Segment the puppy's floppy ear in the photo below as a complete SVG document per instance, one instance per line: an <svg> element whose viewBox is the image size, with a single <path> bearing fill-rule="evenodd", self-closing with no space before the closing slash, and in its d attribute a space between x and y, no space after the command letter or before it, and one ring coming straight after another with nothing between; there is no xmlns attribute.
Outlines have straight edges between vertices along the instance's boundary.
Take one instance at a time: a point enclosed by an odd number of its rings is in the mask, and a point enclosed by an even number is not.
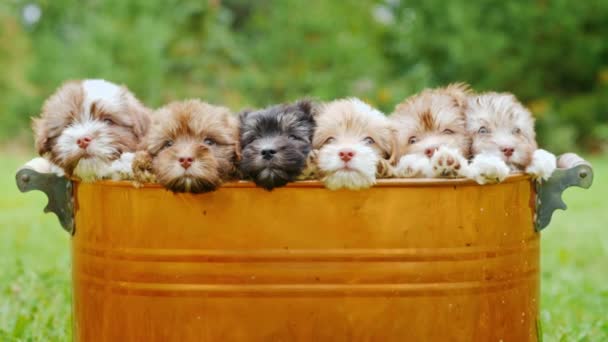
<svg viewBox="0 0 608 342"><path fill-rule="evenodd" d="M35 147L38 154L42 156L47 153L50 152L51 148L48 137L48 132L45 127L43 118L32 118L32 128L34 133L35 139Z"/></svg>
<svg viewBox="0 0 608 342"><path fill-rule="evenodd" d="M315 102L309 99L301 99L296 102L295 105L297 107L306 115L308 120L312 122L314 122L315 117L317 113L317 106Z"/></svg>
<svg viewBox="0 0 608 342"><path fill-rule="evenodd" d="M251 114L254 110L250 108L245 108L247 109L242 110L237 114L238 118L238 120L242 126L249 114Z"/></svg>
<svg viewBox="0 0 608 342"><path fill-rule="evenodd" d="M126 99L127 111L131 116L133 120L133 131L138 139L144 137L148 130L151 122L151 110L143 105L124 85L120 87L123 92Z"/></svg>

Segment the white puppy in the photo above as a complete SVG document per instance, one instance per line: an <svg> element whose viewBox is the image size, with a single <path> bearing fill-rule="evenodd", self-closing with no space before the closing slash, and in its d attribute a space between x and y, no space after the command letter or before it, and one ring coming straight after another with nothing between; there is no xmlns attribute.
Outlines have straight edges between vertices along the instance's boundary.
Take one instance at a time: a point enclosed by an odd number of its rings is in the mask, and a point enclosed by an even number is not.
<svg viewBox="0 0 608 342"><path fill-rule="evenodd" d="M353 189L362 189L375 185L377 170L392 162L395 151L395 135L389 121L384 114L358 99L351 98L332 101L322 105L316 118L317 124L313 138L313 146L319 175L327 188L334 190L342 188Z"/></svg>
<svg viewBox="0 0 608 342"><path fill-rule="evenodd" d="M472 137L472 147L473 159L470 166L470 177L474 179L480 184L500 182L512 171L526 171L536 180L547 180L556 168L556 156L542 149L537 149L537 144L535 140L534 120L531 114L512 94L490 92L470 97L467 109L467 130Z"/></svg>
<svg viewBox="0 0 608 342"><path fill-rule="evenodd" d="M140 139L145 135L149 122L149 110L145 107L125 88L103 80L94 79L68 82L61 86L44 104L40 117L34 119L33 126L38 153L52 163L62 169L67 176L72 176L88 181L106 178L130 178L132 174L129 161L133 156L129 154L134 152Z"/></svg>

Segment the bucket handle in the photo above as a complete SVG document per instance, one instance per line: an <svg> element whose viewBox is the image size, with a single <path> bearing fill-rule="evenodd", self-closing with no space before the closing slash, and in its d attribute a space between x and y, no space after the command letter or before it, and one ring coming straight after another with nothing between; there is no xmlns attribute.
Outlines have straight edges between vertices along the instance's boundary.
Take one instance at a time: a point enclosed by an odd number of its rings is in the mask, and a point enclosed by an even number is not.
<svg viewBox="0 0 608 342"><path fill-rule="evenodd" d="M537 195L536 198L536 206L535 229L538 232L547 227L551 220L554 211L558 209L566 210L567 208L561 197L564 190L572 186L576 186L587 189L592 185L593 179L593 170L590 163L574 153L567 153L560 156L557 161L557 168L548 180L536 184Z"/></svg>
<svg viewBox="0 0 608 342"><path fill-rule="evenodd" d="M64 176L59 176L53 173L39 173L27 165L18 170L16 177L16 182L18 187L21 192L27 192L33 190L38 190L44 192L48 198L48 202L44 209L44 213L52 212L56 214L64 230L73 235L75 231L74 217L73 185L71 180Z"/></svg>

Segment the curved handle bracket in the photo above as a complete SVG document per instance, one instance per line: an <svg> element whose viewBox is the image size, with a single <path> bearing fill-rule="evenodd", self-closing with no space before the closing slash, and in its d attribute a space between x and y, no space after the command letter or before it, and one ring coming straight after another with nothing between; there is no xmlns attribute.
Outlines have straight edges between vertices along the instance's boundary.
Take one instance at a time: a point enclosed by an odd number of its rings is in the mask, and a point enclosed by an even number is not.
<svg viewBox="0 0 608 342"><path fill-rule="evenodd" d="M591 164L574 154L569 153L560 156L557 163L558 167L548 180L537 184L535 229L538 232L547 227L551 220L554 211L558 209L566 210L567 208L561 197L564 190L572 186L576 186L587 189L592 185L593 179L593 170Z"/></svg>
<svg viewBox="0 0 608 342"><path fill-rule="evenodd" d="M56 214L64 230L73 235L75 230L74 219L74 206L72 194L73 184L68 178L51 173L40 173L30 168L25 167L19 170L16 175L16 182L18 187L21 192L27 192L33 190L38 190L44 192L48 198L48 202L44 210L45 213L52 212Z"/></svg>

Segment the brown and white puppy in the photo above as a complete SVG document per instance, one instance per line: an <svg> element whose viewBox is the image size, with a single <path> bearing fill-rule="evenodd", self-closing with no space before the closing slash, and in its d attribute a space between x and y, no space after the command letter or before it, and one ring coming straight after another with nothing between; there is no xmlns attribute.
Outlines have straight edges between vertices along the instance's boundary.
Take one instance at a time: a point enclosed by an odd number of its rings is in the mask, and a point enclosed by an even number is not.
<svg viewBox="0 0 608 342"><path fill-rule="evenodd" d="M228 108L216 106L197 100L187 100L185 101L173 102L157 110L153 115L153 121L148 133L140 146L141 152L137 153L133 166L136 181L143 182L155 180L174 192L190 192L197 193L215 190L223 181L234 178L236 169L235 164L238 159L239 147L238 142L239 136L238 123L236 118L232 116Z"/></svg>
<svg viewBox="0 0 608 342"><path fill-rule="evenodd" d="M397 138L399 150L401 157L395 171L396 176L405 177L458 177L467 175L467 158L470 153L470 140L466 132L465 109L470 91L468 85L460 83L449 85L443 88L427 89L407 99L397 106L390 118L397 132Z"/></svg>
<svg viewBox="0 0 608 342"><path fill-rule="evenodd" d="M535 140L534 121L531 113L512 94L489 92L470 97L467 112L467 131L472 135L472 151L474 158L470 166L471 177L481 184L501 181L512 171L525 171L538 180L545 180L549 178L556 167L556 159L554 155L542 149L537 149L537 144Z"/></svg>
<svg viewBox="0 0 608 342"><path fill-rule="evenodd" d="M141 104L127 88L100 79L71 81L64 84L45 101L40 117L32 119L37 151L43 157L63 170L67 176L74 176L85 181L92 181L105 178L126 178L131 174L131 159L139 141L145 134L149 124L149 110Z"/></svg>
<svg viewBox="0 0 608 342"><path fill-rule="evenodd" d="M322 105L316 118L317 125L313 138L313 146L319 174L326 187L333 190L342 188L353 189L360 189L367 188L375 184L377 170L381 165L392 161L395 153L395 135L388 119L384 114L358 99L353 98L332 101Z"/></svg>

